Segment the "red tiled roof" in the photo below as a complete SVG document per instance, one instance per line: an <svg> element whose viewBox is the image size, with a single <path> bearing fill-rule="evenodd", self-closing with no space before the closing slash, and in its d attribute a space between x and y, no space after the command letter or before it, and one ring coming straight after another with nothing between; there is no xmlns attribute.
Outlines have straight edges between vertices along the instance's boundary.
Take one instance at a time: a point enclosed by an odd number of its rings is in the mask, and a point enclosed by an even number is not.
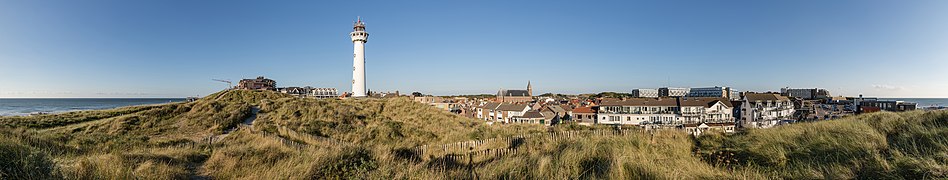
<svg viewBox="0 0 948 180"><path fill-rule="evenodd" d="M595 111L591 108L593 107L578 107L574 109L571 111L574 113L595 113Z"/></svg>

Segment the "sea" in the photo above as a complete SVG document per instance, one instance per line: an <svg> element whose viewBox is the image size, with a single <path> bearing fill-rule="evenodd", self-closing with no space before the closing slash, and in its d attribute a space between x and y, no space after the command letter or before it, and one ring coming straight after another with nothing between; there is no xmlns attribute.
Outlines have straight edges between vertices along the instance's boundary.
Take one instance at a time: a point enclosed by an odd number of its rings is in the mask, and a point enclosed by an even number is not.
<svg viewBox="0 0 948 180"><path fill-rule="evenodd" d="M37 98L33 99L23 98L0 98L0 116L21 116L44 113L59 113L73 111L91 110L108 109L120 107L140 105L156 104L185 101L185 98Z"/></svg>

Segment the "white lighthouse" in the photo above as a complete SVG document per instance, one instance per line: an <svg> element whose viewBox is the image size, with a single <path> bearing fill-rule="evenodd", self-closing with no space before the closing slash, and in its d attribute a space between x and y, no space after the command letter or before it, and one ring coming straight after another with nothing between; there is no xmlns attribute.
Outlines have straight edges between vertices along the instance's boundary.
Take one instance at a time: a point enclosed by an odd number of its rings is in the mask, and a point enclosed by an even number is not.
<svg viewBox="0 0 948 180"><path fill-rule="evenodd" d="M354 64L352 86L352 97L365 97L366 95L365 68L364 45L367 42L368 34L365 30L365 24L359 17L354 24L353 30L350 34L352 41L354 45Z"/></svg>

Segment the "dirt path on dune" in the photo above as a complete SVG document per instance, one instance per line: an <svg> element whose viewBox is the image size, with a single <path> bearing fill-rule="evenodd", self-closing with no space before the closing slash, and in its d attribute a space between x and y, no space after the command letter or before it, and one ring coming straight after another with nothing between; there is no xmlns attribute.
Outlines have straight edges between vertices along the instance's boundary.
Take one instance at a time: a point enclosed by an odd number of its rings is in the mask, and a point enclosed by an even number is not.
<svg viewBox="0 0 948 180"><path fill-rule="evenodd" d="M192 166L188 168L191 172L193 176L189 179L205 180L208 179L213 179L213 178L203 175L199 172L203 172L203 167L205 162L201 162ZM253 123L256 119L260 110L258 107L254 106L251 109L251 115L244 120L241 124L249 126L252 128ZM232 132L238 129L238 127L233 127L233 128L226 130L221 134L209 137L209 143L213 143L222 140L228 136Z"/></svg>
<svg viewBox="0 0 948 180"><path fill-rule="evenodd" d="M260 110L258 107L254 106L255 107L251 107L251 116L244 120L243 124L250 126L252 126L254 121L257 117Z"/></svg>
<svg viewBox="0 0 948 180"><path fill-rule="evenodd" d="M252 107L251 108L251 115L245 119L242 123L244 125L250 126L252 129L253 125L253 122L257 119L258 115L258 113L260 110L258 107L254 106ZM224 131L222 134L218 135L212 137L212 142L217 141L218 141L224 138L232 132L239 128L238 127L234 127Z"/></svg>

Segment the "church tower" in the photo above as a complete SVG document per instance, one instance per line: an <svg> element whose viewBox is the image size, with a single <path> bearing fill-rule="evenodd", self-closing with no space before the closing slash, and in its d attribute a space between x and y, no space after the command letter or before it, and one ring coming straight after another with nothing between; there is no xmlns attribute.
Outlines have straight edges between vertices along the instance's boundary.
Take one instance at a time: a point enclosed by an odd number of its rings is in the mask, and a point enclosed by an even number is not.
<svg viewBox="0 0 948 180"><path fill-rule="evenodd" d="M527 89L528 93L529 96L533 96L532 86L530 81L528 81Z"/></svg>
<svg viewBox="0 0 948 180"><path fill-rule="evenodd" d="M366 97L365 66L364 45L367 41L368 34L365 30L365 25L361 18L357 18L357 22L354 23L353 31L350 33L351 39L354 45L354 64L352 86L352 97Z"/></svg>

